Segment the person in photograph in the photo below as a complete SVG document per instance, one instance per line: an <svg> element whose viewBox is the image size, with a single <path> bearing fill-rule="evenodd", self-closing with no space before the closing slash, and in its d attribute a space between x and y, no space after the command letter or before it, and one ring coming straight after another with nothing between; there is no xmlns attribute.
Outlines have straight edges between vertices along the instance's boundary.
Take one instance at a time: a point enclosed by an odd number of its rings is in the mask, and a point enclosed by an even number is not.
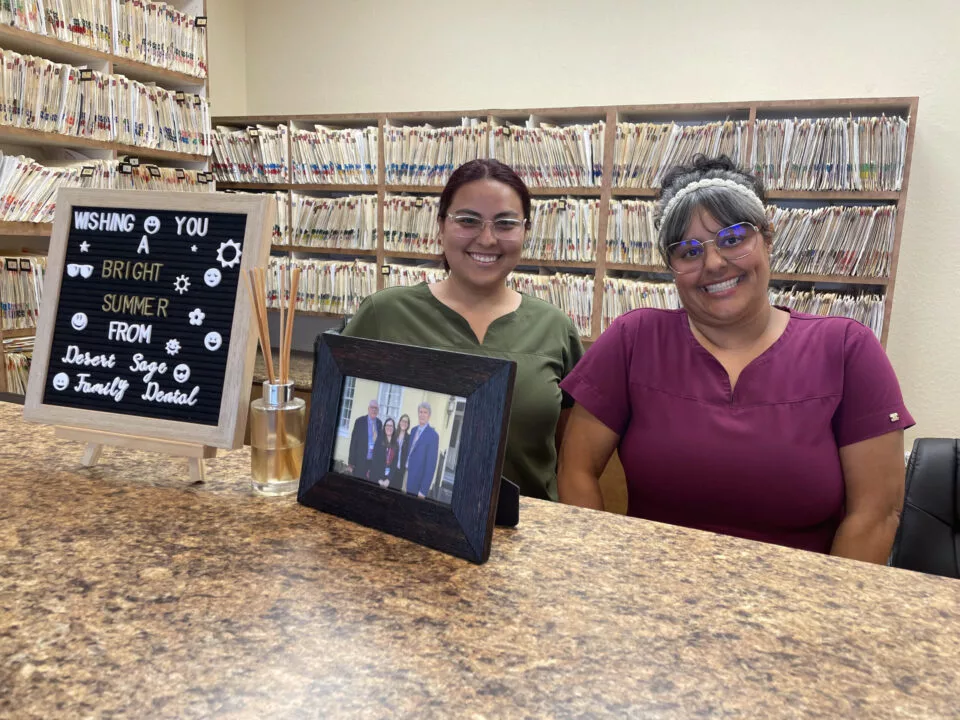
<svg viewBox="0 0 960 720"><path fill-rule="evenodd" d="M410 417L406 414L402 414L398 420L396 436L397 452L395 466L391 471L389 487L398 490L402 490L406 467L407 460L409 456L410 446Z"/></svg>
<svg viewBox="0 0 960 720"><path fill-rule="evenodd" d="M602 335L562 385L576 400L562 449L559 476L561 501L585 507L604 508L598 478L617 447L628 485L628 515L875 563L885 563L894 539L904 495L904 429L915 424L903 401L896 375L874 332L852 318L815 316L771 305L768 293L774 232L765 206L762 182L727 159L697 156L691 166L675 167L664 176L658 207L659 250L673 275L683 310L640 309L621 315Z"/></svg>
<svg viewBox="0 0 960 720"><path fill-rule="evenodd" d="M381 487L386 488L391 485L390 475L395 472L398 459L398 450L396 434L396 422L391 418L387 418L383 423L383 429L377 440L374 448L369 476L370 481L376 481Z"/></svg>
<svg viewBox="0 0 960 720"><path fill-rule="evenodd" d="M350 448L348 458L348 472L356 477L369 479L369 471L377 439L382 430L382 422L378 419L379 405L377 399L371 399L368 405L368 413L355 421L351 436Z"/></svg>
<svg viewBox="0 0 960 720"><path fill-rule="evenodd" d="M418 414L419 424L411 433L411 446L406 467L407 493L417 495L420 499L425 498L430 489L436 469L439 447L439 436L437 432L429 423L432 412L430 404L423 401L418 407Z"/></svg>
<svg viewBox="0 0 960 720"><path fill-rule="evenodd" d="M522 179L508 166L490 158L468 161L453 172L440 197L438 211L439 234L447 277L438 283L388 288L367 297L343 331L344 335L513 360L517 367L502 474L528 496L557 501L556 472L558 447L573 400L560 390L560 381L572 370L584 352L579 335L571 319L557 306L513 290L505 282L520 262L531 219L531 196Z"/></svg>

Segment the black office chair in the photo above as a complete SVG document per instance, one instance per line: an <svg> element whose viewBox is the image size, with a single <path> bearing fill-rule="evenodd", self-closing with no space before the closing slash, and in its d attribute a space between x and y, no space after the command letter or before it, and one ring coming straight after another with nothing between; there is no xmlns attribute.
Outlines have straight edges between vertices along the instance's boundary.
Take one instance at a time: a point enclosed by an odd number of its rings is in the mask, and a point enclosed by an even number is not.
<svg viewBox="0 0 960 720"><path fill-rule="evenodd" d="M889 563L895 567L960 579L960 460L960 440L926 438L915 441L906 472L905 503Z"/></svg>

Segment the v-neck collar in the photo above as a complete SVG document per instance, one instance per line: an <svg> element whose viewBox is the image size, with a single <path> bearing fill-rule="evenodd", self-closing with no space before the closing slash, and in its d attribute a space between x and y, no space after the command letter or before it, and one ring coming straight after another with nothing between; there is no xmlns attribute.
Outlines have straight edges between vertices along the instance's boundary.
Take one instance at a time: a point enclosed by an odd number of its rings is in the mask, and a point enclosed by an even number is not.
<svg viewBox="0 0 960 720"><path fill-rule="evenodd" d="M520 302L516 309L494 319L488 326L482 343L467 320L462 315L439 300L430 289L427 283L423 282L417 287L422 287L422 291L428 299L439 311L445 315L455 324L460 326L470 340L479 347L488 348L491 335L491 331L496 327L515 321L524 305L525 296L520 292Z"/></svg>
<svg viewBox="0 0 960 720"><path fill-rule="evenodd" d="M742 386L745 375L768 362L777 354L795 325L796 315L791 308L773 305L774 308L785 311L789 314L788 322L780 336L766 349L743 368L740 373L736 385L731 387L729 374L720 361L696 338L690 325L689 317L684 309L679 315L689 341L722 382L728 402L735 405L737 392Z"/></svg>

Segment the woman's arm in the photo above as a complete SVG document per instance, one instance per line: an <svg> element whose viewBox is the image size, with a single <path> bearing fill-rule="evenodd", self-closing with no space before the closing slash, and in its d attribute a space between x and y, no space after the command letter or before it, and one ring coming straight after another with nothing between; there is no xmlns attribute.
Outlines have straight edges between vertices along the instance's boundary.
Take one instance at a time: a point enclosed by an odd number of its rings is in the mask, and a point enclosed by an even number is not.
<svg viewBox="0 0 960 720"><path fill-rule="evenodd" d="M902 429L839 448L846 493L846 514L837 531L830 554L883 565L888 559L898 525L904 497L904 434Z"/></svg>
<svg viewBox="0 0 960 720"><path fill-rule="evenodd" d="M562 503L603 510L604 506L599 481L600 476L619 442L620 437L577 402L570 412L560 450L558 481L559 498Z"/></svg>
<svg viewBox="0 0 960 720"><path fill-rule="evenodd" d="M566 427L568 423L572 408L562 408L560 414L557 425L555 435L555 445L558 459L559 459L561 446Z"/></svg>

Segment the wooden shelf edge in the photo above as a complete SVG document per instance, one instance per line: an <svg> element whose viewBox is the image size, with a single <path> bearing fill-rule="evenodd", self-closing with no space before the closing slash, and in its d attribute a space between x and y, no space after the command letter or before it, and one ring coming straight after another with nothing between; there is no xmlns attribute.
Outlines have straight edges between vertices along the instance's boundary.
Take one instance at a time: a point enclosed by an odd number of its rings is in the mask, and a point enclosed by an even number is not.
<svg viewBox="0 0 960 720"><path fill-rule="evenodd" d="M0 221L0 236L5 236L10 237L14 236L33 237L49 237L52 231L53 223L36 223L28 222Z"/></svg>
<svg viewBox="0 0 960 720"><path fill-rule="evenodd" d="M209 160L209 156L185 153L97 140L7 125L0 125L0 142L21 142L32 145L38 144L65 147L101 149L143 158L205 163Z"/></svg>
<svg viewBox="0 0 960 720"><path fill-rule="evenodd" d="M611 193L613 197L630 197L649 198L651 199L656 198L660 191L658 188L640 188L618 187L615 186L611 188Z"/></svg>
<svg viewBox="0 0 960 720"><path fill-rule="evenodd" d="M316 311L309 311L297 309L296 316L320 317L323 318L337 319L345 317L345 313L335 313ZM279 313L279 308L268 308L267 311L271 313Z"/></svg>
<svg viewBox="0 0 960 720"><path fill-rule="evenodd" d="M769 190L765 192L767 199L822 200L847 200L876 201L880 200L895 201L899 199L900 192L896 191L810 191L788 190Z"/></svg>
<svg viewBox="0 0 960 720"><path fill-rule="evenodd" d="M594 197L599 198L603 189L599 186L586 186L584 187L528 187L529 191L532 196L564 196L562 195L589 197Z"/></svg>
<svg viewBox="0 0 960 720"><path fill-rule="evenodd" d="M889 282L889 278L833 275L800 274L782 273L771 273L771 280L790 282L800 282L863 285L886 286Z"/></svg>
<svg viewBox="0 0 960 720"><path fill-rule="evenodd" d="M549 268L559 268L582 269L597 270L597 264L595 263L576 261L552 260L529 258L521 258L517 266L529 266Z"/></svg>
<svg viewBox="0 0 960 720"><path fill-rule="evenodd" d="M215 179L214 181L218 190L224 189L241 190L288 190L293 188L290 183L255 183L226 181Z"/></svg>
<svg viewBox="0 0 960 720"><path fill-rule="evenodd" d="M267 183L256 183L215 180L218 189L247 190L282 190L349 193L375 193L379 190L376 184L305 184L285 182Z"/></svg>
<svg viewBox="0 0 960 720"><path fill-rule="evenodd" d="M4 340L11 339L34 337L37 329L35 327L31 328L9 329L0 330L0 332Z"/></svg>
<svg viewBox="0 0 960 720"><path fill-rule="evenodd" d="M175 86L202 88L205 84L208 77L199 77L119 56L112 53L85 47L47 35L43 35L8 25L0 25L0 45L16 52L46 56L55 55L49 58L58 62L77 63L92 61L111 63L116 74L121 74L133 80L162 83L168 83Z"/></svg>
<svg viewBox="0 0 960 720"><path fill-rule="evenodd" d="M386 249L385 248L384 253L385 258L420 260L426 260L439 262L443 259L443 255L439 254L431 254L397 251Z"/></svg>
<svg viewBox="0 0 960 720"><path fill-rule="evenodd" d="M385 191L397 193L402 192L432 194L440 194L444 188L443 186L416 185L385 184Z"/></svg>
<svg viewBox="0 0 960 720"><path fill-rule="evenodd" d="M836 284L886 286L890 279L882 277L868 277L836 275L801 274L787 273L771 273L771 280L781 282L825 283ZM607 270L623 271L641 274L669 276L670 272L668 269L656 266L624 264L607 262L606 266Z"/></svg>
<svg viewBox="0 0 960 720"><path fill-rule="evenodd" d="M361 257L375 257L377 252L375 249L359 249L337 248L291 245L275 245L271 245L271 249L276 251L293 252L298 252L321 255L345 255Z"/></svg>

